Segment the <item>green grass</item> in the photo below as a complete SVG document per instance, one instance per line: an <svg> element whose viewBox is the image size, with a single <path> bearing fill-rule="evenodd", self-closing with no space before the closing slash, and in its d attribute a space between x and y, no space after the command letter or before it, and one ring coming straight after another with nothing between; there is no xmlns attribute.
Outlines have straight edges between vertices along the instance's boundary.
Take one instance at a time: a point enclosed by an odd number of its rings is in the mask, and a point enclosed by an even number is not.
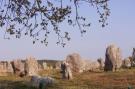
<svg viewBox="0 0 135 89"><path fill-rule="evenodd" d="M79 74L74 74L74 76L73 80L65 80L61 79L61 73L60 75L59 70L45 70L39 73L42 76L50 76L54 78L56 80L54 84L50 86L49 86L45 89L128 89L129 86L133 87L133 89L135 88L135 69L124 69L117 72L86 72ZM30 77L26 77L22 78L15 76L9 76L5 77L0 77L0 89L37 89L35 88L30 86Z"/></svg>

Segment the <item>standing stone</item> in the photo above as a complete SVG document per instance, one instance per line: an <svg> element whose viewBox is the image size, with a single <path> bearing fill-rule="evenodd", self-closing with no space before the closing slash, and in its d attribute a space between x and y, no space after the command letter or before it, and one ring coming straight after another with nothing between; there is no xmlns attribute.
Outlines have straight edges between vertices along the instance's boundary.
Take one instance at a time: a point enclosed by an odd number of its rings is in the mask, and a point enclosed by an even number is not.
<svg viewBox="0 0 135 89"><path fill-rule="evenodd" d="M12 65L10 61L7 61L7 72L11 73L12 75L14 73Z"/></svg>
<svg viewBox="0 0 135 89"><path fill-rule="evenodd" d="M38 65L38 63L36 59L31 57L30 57L26 59L25 68L28 76L30 76L37 75L39 70Z"/></svg>
<svg viewBox="0 0 135 89"><path fill-rule="evenodd" d="M68 55L66 59L66 61L69 65L72 71L78 73L79 73L83 72L84 69L83 69L85 65L84 64L83 60L81 60L81 56L79 54L75 53Z"/></svg>
<svg viewBox="0 0 135 89"><path fill-rule="evenodd" d="M13 74L14 73L13 70L12 66L10 61L0 61L0 76L6 76L10 74Z"/></svg>
<svg viewBox="0 0 135 89"><path fill-rule="evenodd" d="M100 63L97 61L95 61L85 60L85 67L84 71L93 71L91 72L95 71L99 71L100 67Z"/></svg>
<svg viewBox="0 0 135 89"><path fill-rule="evenodd" d="M72 76L72 72L70 67L68 63L64 62L61 64L61 67L62 79L72 79L73 77Z"/></svg>
<svg viewBox="0 0 135 89"><path fill-rule="evenodd" d="M135 58L135 48L133 48L133 51L132 56L134 60Z"/></svg>
<svg viewBox="0 0 135 89"><path fill-rule="evenodd" d="M65 63L66 67L66 71L65 69L66 73L66 76L68 80L73 78L71 69L69 64L67 63Z"/></svg>
<svg viewBox="0 0 135 89"><path fill-rule="evenodd" d="M106 50L105 61L105 66L104 70L107 71L115 71L121 67L122 62L122 58L120 48L118 48L114 45L109 45L111 46L108 46Z"/></svg>
<svg viewBox="0 0 135 89"><path fill-rule="evenodd" d="M48 63L44 62L43 62L42 66L43 64L43 69L47 69L47 64Z"/></svg>
<svg viewBox="0 0 135 89"><path fill-rule="evenodd" d="M65 69L66 71L66 66L64 62L62 63L61 64L61 69L62 79L65 79L66 77L66 73Z"/></svg>
<svg viewBox="0 0 135 89"><path fill-rule="evenodd" d="M12 63L13 69L15 74L19 76L21 76L23 73L25 75L24 63L20 60L19 59L17 60L13 60Z"/></svg>
<svg viewBox="0 0 135 89"><path fill-rule="evenodd" d="M100 67L99 69L101 70L104 69L104 62L102 58L97 59L98 63L99 61Z"/></svg>
<svg viewBox="0 0 135 89"><path fill-rule="evenodd" d="M134 68L135 64L135 48L133 48L132 59L131 64Z"/></svg>
<svg viewBox="0 0 135 89"><path fill-rule="evenodd" d="M63 62L59 61L57 63L56 61L55 68L56 69L61 69L61 63Z"/></svg>

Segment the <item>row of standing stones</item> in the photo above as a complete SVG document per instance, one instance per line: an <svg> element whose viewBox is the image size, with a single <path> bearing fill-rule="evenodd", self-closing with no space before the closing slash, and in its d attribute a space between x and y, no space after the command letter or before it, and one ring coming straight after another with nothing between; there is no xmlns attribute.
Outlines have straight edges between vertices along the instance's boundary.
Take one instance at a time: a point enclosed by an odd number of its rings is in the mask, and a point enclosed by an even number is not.
<svg viewBox="0 0 135 89"><path fill-rule="evenodd" d="M68 63L69 66L72 72L80 73L86 71L95 71L99 70L110 71L116 71L120 69L121 67L125 67L129 68L135 66L135 48L133 48L133 51L132 56L124 59L122 57L121 49L114 45L110 45L106 48L105 59L104 61L102 58L100 58L95 61L87 60L83 59L80 55L76 53L70 54L65 58L67 59L63 61L59 61L55 63L55 68L58 69L62 69L61 66L62 68L61 64L65 62ZM28 57L30 58L26 58L26 60L22 60L4 61L0 61L0 76L6 76L8 74L15 74L20 76L24 76L29 75L27 76L37 75L40 70L43 70L47 68L47 63L38 63L36 59L32 57Z"/></svg>
<svg viewBox="0 0 135 89"><path fill-rule="evenodd" d="M20 60L6 61L1 61L0 64L0 76L7 76L11 74L13 74L17 75L21 77L28 75L28 76L37 75L39 70L39 68L37 60L34 58L30 57L25 60Z"/></svg>
<svg viewBox="0 0 135 89"><path fill-rule="evenodd" d="M132 57L125 58L125 59L122 58L122 54L120 48L116 47L118 46L113 45L109 45L106 49L105 57L105 61L101 58L100 58L95 61L86 60L82 59L80 55L76 53L71 54L67 56L66 60L63 61L63 65L65 64L65 69L64 66L62 66L61 67L62 72L63 70L62 74L62 78L68 79L72 79L72 73L81 73L85 71L96 71L94 72L101 71L111 71L116 72L114 71L119 71L120 68L128 68L135 67L135 48L133 48L133 50Z"/></svg>
<svg viewBox="0 0 135 89"><path fill-rule="evenodd" d="M122 56L121 49L114 45L111 45L106 48L105 59L104 61L102 58L97 59L96 61L84 60L80 55L76 53L70 54L66 57L66 60L62 61L57 61L59 62L55 63L55 68L61 70L62 76L62 78L67 79L72 79L72 73L81 73L85 71L114 71L112 72L117 71L122 67L130 68L135 66L135 48L133 48L133 50L132 57L130 57L123 59ZM40 77L38 74L38 72L47 68L47 63L42 63L42 65L38 63L38 61L34 58L30 57L25 60L21 60L5 61L1 61L0 64L0 76L6 76L6 74L13 74L17 75L21 77L26 76L32 76L31 79L31 83L33 86L38 88L41 89L54 82L54 79L50 77Z"/></svg>

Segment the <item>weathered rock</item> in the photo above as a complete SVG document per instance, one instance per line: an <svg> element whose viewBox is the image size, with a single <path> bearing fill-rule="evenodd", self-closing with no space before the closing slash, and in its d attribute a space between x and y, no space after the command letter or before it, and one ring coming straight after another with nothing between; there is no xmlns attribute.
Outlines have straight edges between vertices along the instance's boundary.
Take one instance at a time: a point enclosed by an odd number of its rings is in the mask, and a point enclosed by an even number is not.
<svg viewBox="0 0 135 89"><path fill-rule="evenodd" d="M121 67L122 63L122 58L120 48L118 48L114 45L111 45L107 47L106 52L105 62L105 66L104 70L107 71L115 71Z"/></svg>
<svg viewBox="0 0 135 89"><path fill-rule="evenodd" d="M0 61L0 76L7 76L9 74L13 74L14 72L10 61Z"/></svg>
<svg viewBox="0 0 135 89"><path fill-rule="evenodd" d="M73 79L73 77L71 69L69 65L67 63L66 66L66 73L67 79L70 79L68 80Z"/></svg>
<svg viewBox="0 0 135 89"><path fill-rule="evenodd" d="M17 60L13 60L12 63L13 69L15 74L19 76L22 76L24 74L25 75L24 63L20 60L19 59Z"/></svg>
<svg viewBox="0 0 135 89"><path fill-rule="evenodd" d="M85 66L84 71L99 71L100 67L100 63L97 61L95 61L85 60Z"/></svg>
<svg viewBox="0 0 135 89"><path fill-rule="evenodd" d="M10 61L7 61L6 66L8 74L9 73L13 74L13 69Z"/></svg>
<svg viewBox="0 0 135 89"><path fill-rule="evenodd" d="M47 65L48 64L44 61L37 60L39 61L37 61L38 63L38 67L39 71L42 71L48 68Z"/></svg>
<svg viewBox="0 0 135 89"><path fill-rule="evenodd" d="M36 59L31 57L30 57L26 59L25 66L26 71L28 76L38 75L39 68L38 67L38 63Z"/></svg>
<svg viewBox="0 0 135 89"><path fill-rule="evenodd" d="M62 79L72 79L73 78L71 69L68 63L64 62L61 64L61 67Z"/></svg>
<svg viewBox="0 0 135 89"><path fill-rule="evenodd" d="M135 59L135 48L133 48L132 58Z"/></svg>
<svg viewBox="0 0 135 89"><path fill-rule="evenodd" d="M129 58L125 58L123 61L123 65L122 63L123 67L130 68L131 66L131 60Z"/></svg>
<svg viewBox="0 0 135 89"><path fill-rule="evenodd" d="M80 55L76 53L74 53L69 55L68 55L66 59L66 61L69 65L72 71L78 73L84 72L82 71L85 69L83 69L85 65L84 66L84 61L82 60Z"/></svg>
<svg viewBox="0 0 135 89"><path fill-rule="evenodd" d="M65 79L66 77L66 73L65 69L66 71L66 66L64 62L62 63L61 64L61 69L62 79Z"/></svg>
<svg viewBox="0 0 135 89"><path fill-rule="evenodd" d="M95 61L85 60L81 58L79 54L75 53L68 55L65 61L67 62L65 63L68 63L70 67L72 72L80 73L86 71L97 71L102 70L100 69L104 67L104 63L103 60L99 59L101 60Z"/></svg>
<svg viewBox="0 0 135 89"><path fill-rule="evenodd" d="M55 69L61 69L61 66L62 62L60 61L58 62L56 62L55 67Z"/></svg>
<svg viewBox="0 0 135 89"><path fill-rule="evenodd" d="M40 89L46 89L47 86L54 84L54 79L50 77L42 77L41 79L40 77L39 88Z"/></svg>
<svg viewBox="0 0 135 89"><path fill-rule="evenodd" d="M47 64L48 63L44 62L41 64L43 65L43 69L47 69Z"/></svg>
<svg viewBox="0 0 135 89"><path fill-rule="evenodd" d="M49 77L44 77L36 76L32 76L31 79L31 85L36 88L40 89L44 89L49 85L53 84L55 80L53 78Z"/></svg>
<svg viewBox="0 0 135 89"><path fill-rule="evenodd" d="M41 79L40 78L42 77L38 76L31 76L31 85L36 88L39 88L39 84Z"/></svg>
<svg viewBox="0 0 135 89"><path fill-rule="evenodd" d="M100 67L99 69L101 70L104 69L104 65L105 67L104 62L102 58L97 59L98 63L99 61Z"/></svg>
<svg viewBox="0 0 135 89"><path fill-rule="evenodd" d="M132 56L132 60L131 63L132 67L135 67L135 48L133 48Z"/></svg>

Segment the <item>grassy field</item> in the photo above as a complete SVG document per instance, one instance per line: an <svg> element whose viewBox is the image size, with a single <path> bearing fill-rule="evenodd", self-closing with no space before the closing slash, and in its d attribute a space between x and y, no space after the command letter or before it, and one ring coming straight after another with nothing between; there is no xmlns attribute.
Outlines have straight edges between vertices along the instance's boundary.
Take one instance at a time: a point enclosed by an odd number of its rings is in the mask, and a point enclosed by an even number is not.
<svg viewBox="0 0 135 89"><path fill-rule="evenodd" d="M47 89L128 89L128 87L133 87L130 89L135 89L135 69L125 69L118 72L86 72L79 74L75 74L73 80L65 80L61 79L61 75L58 70L51 70L49 71L47 70L40 72L41 77L42 76L49 76L53 77L56 81L55 82L52 86L48 86ZM26 77L22 78L14 76L10 76L6 77L0 77L0 89L37 89L35 88L30 86L30 77Z"/></svg>

